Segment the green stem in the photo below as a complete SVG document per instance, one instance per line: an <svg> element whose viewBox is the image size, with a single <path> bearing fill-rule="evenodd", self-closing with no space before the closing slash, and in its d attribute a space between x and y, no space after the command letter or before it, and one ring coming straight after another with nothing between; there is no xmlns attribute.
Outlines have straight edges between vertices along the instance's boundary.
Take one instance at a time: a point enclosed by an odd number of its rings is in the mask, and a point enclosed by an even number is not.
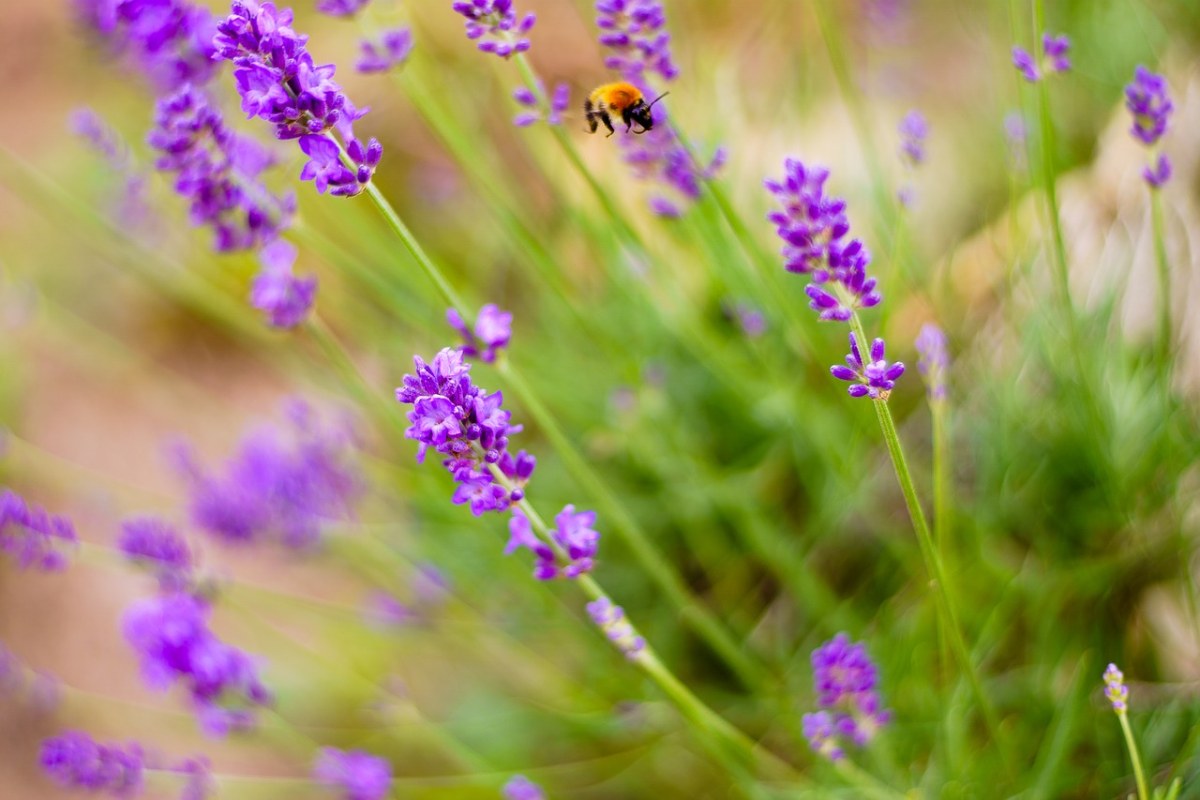
<svg viewBox="0 0 1200 800"><path fill-rule="evenodd" d="M1171 276L1170 265L1166 248L1165 223L1160 190L1151 187L1151 218L1155 253L1159 282L1159 297L1160 301L1159 318L1160 325L1159 342L1162 361L1168 377L1172 371L1173 337L1173 327L1171 317Z"/></svg>
<svg viewBox="0 0 1200 800"><path fill-rule="evenodd" d="M639 633L626 614L625 619L630 629L630 637L640 638L646 644L630 656L614 641L614 646L658 685L664 693L703 736L710 750L744 783L750 777L744 773L746 767L757 766L776 777L794 777L794 771L791 767L757 744L700 700L661 660L651 645ZM561 560L569 560L566 553L551 533L550 528L527 499L521 499L518 506L542 541L549 545ZM605 600L614 605L611 597L592 576L584 574L573 581L592 601ZM507 478L493 465L490 470L501 485L510 486Z"/></svg>
<svg viewBox="0 0 1200 800"><path fill-rule="evenodd" d="M956 658L972 689L991 737L996 745L1008 771L1012 768L1000 734L998 721L971 658L960 628L955 607L950 595L942 560L932 538L898 434L890 408L886 400L875 400L873 404L894 469L897 476L928 573L934 585L936 602ZM850 320L861 349L869 346L861 321L856 313Z"/></svg>
<svg viewBox="0 0 1200 800"><path fill-rule="evenodd" d="M1150 800L1151 796L1149 792L1137 745L1127 718L1127 712L1118 711L1117 716L1119 720L1134 770L1139 800Z"/></svg>

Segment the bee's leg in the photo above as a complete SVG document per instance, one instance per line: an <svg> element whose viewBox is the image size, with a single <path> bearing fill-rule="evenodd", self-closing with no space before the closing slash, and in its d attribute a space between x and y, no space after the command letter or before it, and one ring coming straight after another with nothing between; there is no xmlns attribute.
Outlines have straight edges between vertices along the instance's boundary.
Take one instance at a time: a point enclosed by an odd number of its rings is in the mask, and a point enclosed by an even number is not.
<svg viewBox="0 0 1200 800"><path fill-rule="evenodd" d="M615 133L615 129L613 127L611 119L606 109L601 108L598 113L601 121L609 131L606 137L610 137Z"/></svg>
<svg viewBox="0 0 1200 800"><path fill-rule="evenodd" d="M584 100L584 110L586 119L589 126L588 132L594 134L598 126L597 114L589 97Z"/></svg>

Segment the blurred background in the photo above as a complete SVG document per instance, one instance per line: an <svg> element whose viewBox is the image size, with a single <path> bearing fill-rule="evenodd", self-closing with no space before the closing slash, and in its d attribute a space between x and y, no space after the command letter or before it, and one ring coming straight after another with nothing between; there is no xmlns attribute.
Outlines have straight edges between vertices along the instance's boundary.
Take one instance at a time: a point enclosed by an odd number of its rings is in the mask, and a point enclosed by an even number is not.
<svg viewBox="0 0 1200 800"><path fill-rule="evenodd" d="M1132 683L1131 718L1154 782L1183 777L1183 797L1200 797L1200 621L1194 616L1200 331L1191 311L1200 300L1200 7L1189 0L1061 0L1046 7L1046 30L1071 36L1073 69L1047 84L1056 137L1051 154L1083 347L1071 353L1051 283L1036 92L1011 67L1011 47L1036 45L1030 3L917 0L669 0L664 4L680 77L670 85L670 120L704 159L724 145L729 157L715 179L745 236L708 192L676 220L651 213L656 188L630 171L617 138L586 135L580 107L587 90L611 78L585 0L524 0L519 9L538 13L529 59L546 84L572 87L564 130L630 230L624 231L544 124L515 128L516 65L476 51L447 1L378 2L358 24L294 7L317 63L334 62L349 97L372 110L356 127L385 145L376 182L474 309L489 301L515 313L511 360L528 389L482 363L471 374L488 390L501 389L539 466L528 494L547 517L567 503L598 510L603 537L597 574L681 677L708 702L811 778L815 797L840 784L799 735L800 715L815 708L809 652L843 629L876 659L893 724L857 761L885 784L934 796L1120 797L1133 790L1127 756L1100 689L1103 666L1116 660ZM87 546L65 573L41 574L0 561L0 641L25 667L21 688L0 692L0 798L66 798L36 768L38 741L66 728L148 743L173 756L207 753L228 797L327 797L304 781L315 744L363 747L392 758L401 797L494 797L507 774L523 771L557 797L726 797L731 790L668 704L595 633L570 586L532 581L526 554L504 557L505 523L450 504L451 480L431 463L417 466L393 392L417 355L457 343L443 302L367 200L320 196L296 180L303 156L283 141L268 183L297 194L298 272L317 274L320 330L271 331L247 301L254 254L215 255L143 142L153 119L154 91L80 22L70 3L0 3L0 89L8 115L0 148L0 483L73 520ZM155 587L110 556L121 519L156 512L188 528L188 488L168 452L181 437L216 469L255 425L283 424L291 396L301 396L330 419L350 418L366 491L353 517L330 524L323 547L301 554L276 545L229 547L190 531L220 591L214 625L225 639L261 656L278 704L257 735L214 741L201 735L181 694L149 692L119 631L122 611ZM988 751L965 689L944 666L924 566L870 408L827 376L846 351L845 329L811 319L801 278L783 275L762 180L780 176L786 156L830 167L829 192L847 199L854 231L871 249L885 302L865 322L910 369L890 399L923 497L931 501L931 425L912 343L924 322L939 322L951 339L950 508L945 549L966 635L1018 758L1015 780ZM1122 91L1138 63L1165 74L1176 108L1164 145L1176 172L1163 194L1175 327L1171 359L1156 350L1158 301L1143 148L1130 138ZM767 678L751 688L686 625L614 523L622 510ZM354 73L360 27L410 23L417 45L397 75ZM71 130L72 113L91 107L123 143L117 164ZM897 125L913 109L928 117L927 160L906 168ZM269 141L265 124L243 120L227 73L216 82L231 127ZM366 612L380 590L420 613L384 622ZM555 431L528 400L541 398Z"/></svg>

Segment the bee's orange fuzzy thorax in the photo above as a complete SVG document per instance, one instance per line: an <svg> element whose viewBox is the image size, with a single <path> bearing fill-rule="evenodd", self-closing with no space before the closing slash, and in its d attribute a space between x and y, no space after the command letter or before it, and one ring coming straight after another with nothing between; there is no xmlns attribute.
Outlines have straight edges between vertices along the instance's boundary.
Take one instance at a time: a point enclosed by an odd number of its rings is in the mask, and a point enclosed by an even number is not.
<svg viewBox="0 0 1200 800"><path fill-rule="evenodd" d="M625 82L614 82L597 87L589 96L593 103L604 106L618 112L622 112L642 98L642 93L635 85Z"/></svg>

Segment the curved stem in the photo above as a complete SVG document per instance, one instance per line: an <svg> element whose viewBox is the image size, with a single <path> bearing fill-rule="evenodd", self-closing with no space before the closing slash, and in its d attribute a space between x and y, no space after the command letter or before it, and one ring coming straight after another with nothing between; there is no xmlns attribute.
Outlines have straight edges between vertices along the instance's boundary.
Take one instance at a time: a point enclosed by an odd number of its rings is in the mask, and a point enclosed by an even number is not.
<svg viewBox="0 0 1200 800"><path fill-rule="evenodd" d="M1012 767L999 730L999 724L973 663L960 628L955 607L949 592L942 560L933 541L898 434L887 400L872 401L894 469L898 479L927 570L934 586L937 607L942 617L952 649L979 705L990 735L997 746L1007 771L1011 773ZM867 347L867 340L860 318L855 314L850 321L861 347Z"/></svg>

